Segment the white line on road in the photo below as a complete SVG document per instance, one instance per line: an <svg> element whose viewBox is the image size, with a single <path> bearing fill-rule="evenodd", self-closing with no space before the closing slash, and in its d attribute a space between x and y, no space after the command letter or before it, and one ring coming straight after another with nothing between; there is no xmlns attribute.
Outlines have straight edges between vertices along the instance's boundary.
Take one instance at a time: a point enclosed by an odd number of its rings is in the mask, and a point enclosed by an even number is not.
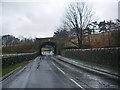
<svg viewBox="0 0 120 90"><path fill-rule="evenodd" d="M83 87L74 80L73 79L69 79L73 82L79 87L83 90L85 90Z"/></svg>
<svg viewBox="0 0 120 90"><path fill-rule="evenodd" d="M56 68L64 74L66 73L58 67Z"/></svg>
<svg viewBox="0 0 120 90"><path fill-rule="evenodd" d="M64 74L66 73L58 67L52 62L54 66L56 66L58 70L62 72Z"/></svg>
<svg viewBox="0 0 120 90"><path fill-rule="evenodd" d="M55 67L56 65L52 62Z"/></svg>

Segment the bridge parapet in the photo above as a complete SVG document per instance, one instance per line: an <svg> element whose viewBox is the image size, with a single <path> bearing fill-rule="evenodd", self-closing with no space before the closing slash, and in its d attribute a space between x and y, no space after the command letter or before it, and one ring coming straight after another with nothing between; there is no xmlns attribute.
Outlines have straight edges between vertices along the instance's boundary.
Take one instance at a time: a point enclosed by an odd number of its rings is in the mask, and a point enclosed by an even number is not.
<svg viewBox="0 0 120 90"><path fill-rule="evenodd" d="M42 46L47 45L55 46L54 47L55 51L54 54L60 54L61 49L62 45L61 43L63 42L61 42L57 39L53 37L50 37L46 38L36 38L36 44L37 50L41 56L41 50Z"/></svg>

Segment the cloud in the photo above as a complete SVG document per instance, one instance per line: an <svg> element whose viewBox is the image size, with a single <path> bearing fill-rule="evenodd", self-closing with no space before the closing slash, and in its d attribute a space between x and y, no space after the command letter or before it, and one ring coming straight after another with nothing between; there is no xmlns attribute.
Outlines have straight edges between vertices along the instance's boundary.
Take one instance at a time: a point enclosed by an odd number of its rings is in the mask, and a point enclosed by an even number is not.
<svg viewBox="0 0 120 90"><path fill-rule="evenodd" d="M2 6L2 34L11 34L16 36L20 36L33 37L48 37L52 36L54 32L56 29L56 27L60 25L63 18L63 16L65 12L65 8L70 0L64 1L66 0L57 0L59 1L51 0L47 0L43 1L43 0L40 2L2 2L2 5L0 2L0 6ZM107 19L116 19L117 15L117 3L105 2L107 3L101 2L102 3L94 2L89 3L94 7L94 11L97 12L97 16L98 16L100 20Z"/></svg>
<svg viewBox="0 0 120 90"><path fill-rule="evenodd" d="M2 8L3 6L3 34L12 34L17 36L22 35L28 36L28 37L33 35L34 36L42 37L47 36L51 36L54 34L50 34L54 32L54 27L58 25L59 25L60 21L60 17L61 17L63 10L64 12L63 5L63 4L56 5L56 3L49 3L51 2L43 3L33 3L27 2L29 3L22 2L16 3L12 2L14 3L4 2Z"/></svg>

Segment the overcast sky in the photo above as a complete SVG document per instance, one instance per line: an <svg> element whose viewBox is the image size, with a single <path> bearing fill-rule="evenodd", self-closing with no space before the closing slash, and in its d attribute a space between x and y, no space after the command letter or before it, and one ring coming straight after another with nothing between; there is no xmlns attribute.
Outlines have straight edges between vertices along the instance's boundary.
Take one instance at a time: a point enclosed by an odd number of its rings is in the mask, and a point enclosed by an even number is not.
<svg viewBox="0 0 120 90"><path fill-rule="evenodd" d="M28 2L28 0L21 1L17 2L14 0L10 0L8 3L8 0L2 0L2 2L0 4L0 8L2 8L2 12L0 9L0 13L2 16L2 33L3 35L8 34L15 35L13 36L20 37L22 36L27 37L49 37L53 36L53 34L57 27L61 24L61 19L62 21L65 12L65 8L71 0L40 0L39 2L36 0L34 0L34 3L32 0ZM105 0L107 1L101 0L92 0L92 2L89 0L88 5L93 8L93 11L96 12L96 17L99 21L104 20L114 20L118 18L118 1L120 0ZM1 22L1 17L0 20Z"/></svg>

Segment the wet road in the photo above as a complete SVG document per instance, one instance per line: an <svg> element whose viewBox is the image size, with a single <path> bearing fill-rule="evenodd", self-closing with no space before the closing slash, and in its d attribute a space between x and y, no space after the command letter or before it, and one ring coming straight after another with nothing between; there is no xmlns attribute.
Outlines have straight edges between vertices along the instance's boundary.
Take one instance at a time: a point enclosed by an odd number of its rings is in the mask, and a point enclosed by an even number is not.
<svg viewBox="0 0 120 90"><path fill-rule="evenodd" d="M40 56L38 57L32 61L18 72L14 74L8 78L3 81L3 88L82 88L80 89L85 90L93 88L113 88L117 89L119 85L119 81L109 78L104 76L104 77L99 75L99 74L92 73L84 70L78 69L78 68L68 64L60 61L58 60L54 60L54 57L52 56Z"/></svg>

